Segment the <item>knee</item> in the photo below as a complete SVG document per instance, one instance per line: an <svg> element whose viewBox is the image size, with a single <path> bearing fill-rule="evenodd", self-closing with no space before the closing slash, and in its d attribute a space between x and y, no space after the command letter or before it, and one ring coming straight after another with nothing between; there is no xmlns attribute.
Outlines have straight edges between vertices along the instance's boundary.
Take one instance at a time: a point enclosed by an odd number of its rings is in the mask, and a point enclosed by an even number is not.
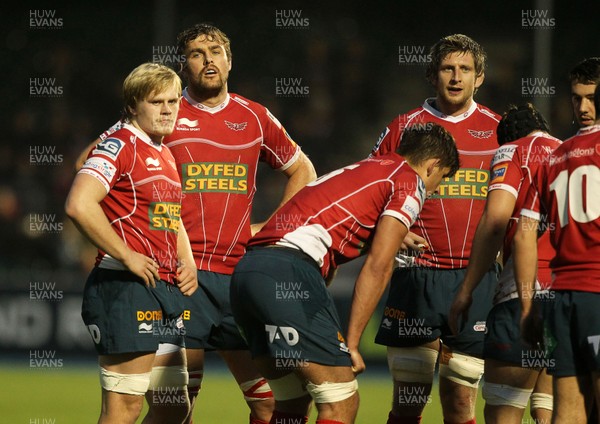
<svg viewBox="0 0 600 424"><path fill-rule="evenodd" d="M267 380L261 377L241 383L239 386L243 393L245 401L246 401L251 411L251 415L256 418L266 421L270 419L275 406L275 400L273 396L273 392Z"/></svg>
<svg viewBox="0 0 600 424"><path fill-rule="evenodd" d="M432 384L436 364L438 356L438 351L427 347L388 347L387 352L388 367L395 381L410 383Z"/></svg>
<svg viewBox="0 0 600 424"><path fill-rule="evenodd" d="M187 390L188 378L188 374L185 366L181 365L177 366L159 366L153 367L150 379L149 390L147 396L151 414L155 416L166 417L175 421L183 421L188 415L190 411L190 404Z"/></svg>

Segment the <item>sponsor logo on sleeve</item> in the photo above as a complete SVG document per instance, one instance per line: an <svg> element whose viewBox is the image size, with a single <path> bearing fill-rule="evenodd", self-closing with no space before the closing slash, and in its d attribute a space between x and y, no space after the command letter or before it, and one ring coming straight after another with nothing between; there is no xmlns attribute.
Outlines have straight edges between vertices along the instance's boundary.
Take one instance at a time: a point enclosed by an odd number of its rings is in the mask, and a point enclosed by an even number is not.
<svg viewBox="0 0 600 424"><path fill-rule="evenodd" d="M121 140L114 138L107 138L107 139L96 145L95 149L93 150L93 154L98 154L106 156L114 160L116 159L119 153L123 149L124 144Z"/></svg>
<svg viewBox="0 0 600 424"><path fill-rule="evenodd" d="M115 175L117 170L115 166L106 160L100 157L92 157L87 160L82 167L82 169L88 169L93 170L105 177L108 181L112 181Z"/></svg>
<svg viewBox="0 0 600 424"><path fill-rule="evenodd" d="M498 148L492 160L492 166L502 162L511 161L517 148L517 145L505 145Z"/></svg>
<svg viewBox="0 0 600 424"><path fill-rule="evenodd" d="M496 165L492 170L492 175L490 185L498 183L503 182L505 177L508 166L510 166L506 163L501 165Z"/></svg>

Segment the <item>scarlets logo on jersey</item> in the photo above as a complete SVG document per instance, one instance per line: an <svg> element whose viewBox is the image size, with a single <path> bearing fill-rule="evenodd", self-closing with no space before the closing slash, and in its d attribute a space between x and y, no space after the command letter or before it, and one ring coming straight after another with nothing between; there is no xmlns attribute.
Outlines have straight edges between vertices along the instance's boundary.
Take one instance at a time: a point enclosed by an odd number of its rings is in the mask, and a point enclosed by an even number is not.
<svg viewBox="0 0 600 424"><path fill-rule="evenodd" d="M472 136L479 139L486 139L490 138L493 134L494 130L489 130L485 131L468 129L468 133Z"/></svg>
<svg viewBox="0 0 600 424"><path fill-rule="evenodd" d="M225 120L224 121L225 123L228 128L235 131L241 131L245 130L247 126L247 122L237 123L232 122Z"/></svg>
<svg viewBox="0 0 600 424"><path fill-rule="evenodd" d="M237 163L223 163L200 162L196 163L186 163L182 164L182 188L184 192L221 192L237 194L246 194L248 186L248 165Z"/></svg>
<svg viewBox="0 0 600 424"><path fill-rule="evenodd" d="M168 231L177 233L179 228L181 208L180 203L168 202L154 202L150 204L148 209L150 225L150 230Z"/></svg>

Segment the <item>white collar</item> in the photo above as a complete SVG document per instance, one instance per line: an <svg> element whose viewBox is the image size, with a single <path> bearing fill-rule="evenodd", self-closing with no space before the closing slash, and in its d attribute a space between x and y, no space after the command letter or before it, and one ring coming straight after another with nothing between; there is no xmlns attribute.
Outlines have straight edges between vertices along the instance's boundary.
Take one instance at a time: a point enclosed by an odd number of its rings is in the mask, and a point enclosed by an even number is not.
<svg viewBox="0 0 600 424"><path fill-rule="evenodd" d="M229 103L230 97L229 93L227 93L225 100L220 104L216 106L212 107L207 106L195 100L189 95L187 86L183 91L182 96L187 100L189 104L199 109L207 112L213 114L219 111L224 109Z"/></svg>
<svg viewBox="0 0 600 424"><path fill-rule="evenodd" d="M444 114L438 110L433 107L433 103L435 100L435 98L427 98L422 106L424 110L440 119L446 120L447 122L457 123L467 118L474 113L477 109L477 103L474 101L472 101L471 105L467 111L457 116L451 116Z"/></svg>

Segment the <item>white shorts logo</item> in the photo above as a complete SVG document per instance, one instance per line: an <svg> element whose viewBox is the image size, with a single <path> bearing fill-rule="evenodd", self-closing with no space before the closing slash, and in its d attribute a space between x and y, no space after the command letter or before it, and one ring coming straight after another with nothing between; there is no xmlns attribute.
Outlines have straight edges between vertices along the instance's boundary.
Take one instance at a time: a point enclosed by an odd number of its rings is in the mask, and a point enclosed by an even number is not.
<svg viewBox="0 0 600 424"><path fill-rule="evenodd" d="M98 326L94 324L87 326L88 330L90 333L95 344L99 344L101 339L101 335L100 330Z"/></svg>
<svg viewBox="0 0 600 424"><path fill-rule="evenodd" d="M265 330L269 335L269 342L272 343L276 340L283 338L289 346L293 346L297 344L299 340L299 336L298 331L291 327L279 327L271 325L265 324Z"/></svg>

